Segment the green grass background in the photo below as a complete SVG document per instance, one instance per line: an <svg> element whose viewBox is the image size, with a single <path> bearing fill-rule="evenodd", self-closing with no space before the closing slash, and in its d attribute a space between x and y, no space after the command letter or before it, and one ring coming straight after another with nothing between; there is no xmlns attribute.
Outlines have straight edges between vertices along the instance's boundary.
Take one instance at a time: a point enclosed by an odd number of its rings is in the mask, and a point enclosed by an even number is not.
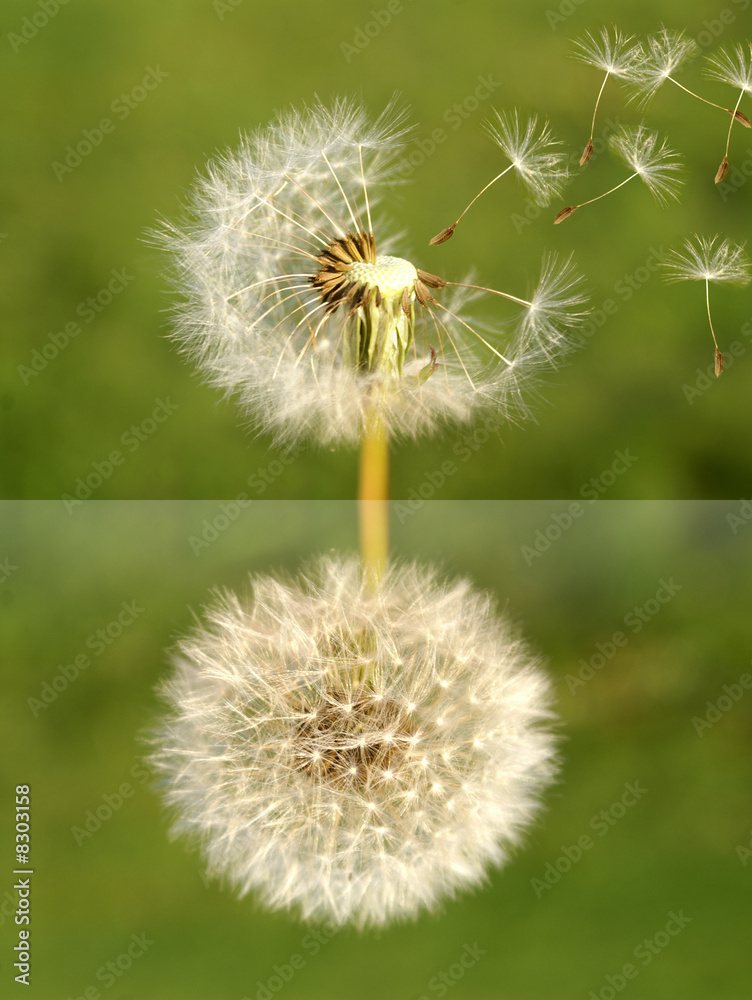
<svg viewBox="0 0 752 1000"><path fill-rule="evenodd" d="M405 497L450 455L458 469L436 493L437 498L576 497L585 482L609 468L618 449L629 448L640 460L609 489L609 498L692 498L736 496L748 491L750 448L749 400L751 289L714 288L716 326L724 350L737 340L741 357L689 405L684 392L713 361L700 284L665 285L652 274L627 301L616 286L644 266L652 251L676 245L690 232L748 237L752 184L733 181L723 193L712 182L725 142L727 118L666 84L645 116L687 161L681 203L660 210L638 182L555 228L550 223L558 204L522 228L526 192L510 177L489 192L449 245L429 249L427 242L503 164L479 126L493 105L546 115L576 158L584 143L601 75L569 58L570 39L609 20L640 36L664 24L684 28L708 50L745 40L751 26L747 0L624 0L607 8L567 0L504 4L481 0L403 0L387 25L357 55L348 50L387 5L381 0L324 6L299 0L212 5L211 0L132 0L120 4L78 0L64 4L27 44L18 41L26 17L44 21L39 2L4 0L0 49L4 152L0 164L2 363L0 375L1 494L7 498L60 498L120 444L122 436L149 417L158 401L168 399L178 408L93 494L95 499L232 497L244 491L257 498L349 498L356 487L353 452L305 450L281 471L268 437L251 438L234 405L203 384L167 340L165 261L143 239L159 215L176 217L196 171L214 154L285 107L338 94L356 94L376 114L397 90L411 106L420 129L411 153L438 127L448 135L388 206L406 235L404 253L429 269L459 276L472 264L485 284L524 293L535 278L544 250L572 251L589 281L594 309L613 298L619 309L548 383L536 423L505 427L487 442L478 427L468 430L478 449L467 451L456 428L439 440L401 446L393 454L393 496ZM69 175L57 180L51 165L82 138L155 65L170 75ZM23 381L19 369L76 315L78 305L107 286L112 269L125 269L134 280L42 372ZM626 176L622 167L607 154L595 158L567 192L567 201L589 198ZM598 126L641 119L616 85L608 84ZM444 118L489 76L500 85L457 129ZM732 102L733 89L702 79L699 59L678 77L716 101ZM752 134L737 126L732 140L731 167L752 171ZM261 472L270 480L262 494L247 481Z"/></svg>
<svg viewBox="0 0 752 1000"><path fill-rule="evenodd" d="M92 502L68 516L57 501L0 504L0 558L15 568L0 586L1 693L0 774L0 993L44 1000L81 997L88 986L110 1000L237 1000L252 996L293 953L305 954L306 965L278 995L286 998L413 999L443 995L431 982L474 944L487 953L449 991L457 1000L585 1000L630 961L640 970L622 993L631 1000L739 1000L749 994L750 862L744 865L736 848L750 845L752 690L699 737L692 722L745 673L751 673L749 631L751 531L736 502L613 502L590 505L539 558L525 557L539 531L550 535L565 502L435 502L409 515L394 508L394 549L404 557L439 562L449 575L465 575L493 593L551 667L561 718L563 769L525 846L503 872L491 872L487 887L447 903L442 912L376 933L341 932L314 957L303 947L307 930L285 915L272 915L201 879L198 858L169 840L157 793L131 773L142 753L140 736L160 711L152 689L166 671L167 649L191 624L215 586L245 587L248 571L293 570L315 553L357 546L355 512L350 502L254 503L196 555L190 544L222 513L217 502ZM19 782L32 786L33 986L27 989L12 983L12 849L12 795ZM87 638L116 618L123 600L144 609L135 622L35 719L27 703L86 647ZM664 578L682 589L583 686L572 691L567 679L624 625L624 617L654 596ZM592 835L594 847L539 900L532 885L582 834ZM72 831L126 781L135 793L80 847ZM133 934L146 934L153 944L109 990L95 977L98 970L124 953ZM641 942L663 930L672 910L692 920L645 968L632 955ZM619 800L628 782L648 791L602 838L594 834L590 820Z"/></svg>

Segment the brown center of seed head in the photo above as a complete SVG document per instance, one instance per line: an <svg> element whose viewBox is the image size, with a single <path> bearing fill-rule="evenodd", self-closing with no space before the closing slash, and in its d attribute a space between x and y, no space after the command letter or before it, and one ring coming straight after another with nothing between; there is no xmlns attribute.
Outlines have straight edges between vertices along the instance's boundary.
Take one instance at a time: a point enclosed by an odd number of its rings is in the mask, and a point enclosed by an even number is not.
<svg viewBox="0 0 752 1000"><path fill-rule="evenodd" d="M335 786L368 788L393 780L403 763L414 733L407 710L399 706L395 701L377 694L372 684L366 678L351 686L336 682L324 688L317 697L305 700L295 721L294 742L295 768L318 782L325 782ZM350 676L366 677L373 664L369 656L369 635L365 634L347 639L340 636L328 636L322 647L322 654L328 659L341 660L337 667L344 667Z"/></svg>

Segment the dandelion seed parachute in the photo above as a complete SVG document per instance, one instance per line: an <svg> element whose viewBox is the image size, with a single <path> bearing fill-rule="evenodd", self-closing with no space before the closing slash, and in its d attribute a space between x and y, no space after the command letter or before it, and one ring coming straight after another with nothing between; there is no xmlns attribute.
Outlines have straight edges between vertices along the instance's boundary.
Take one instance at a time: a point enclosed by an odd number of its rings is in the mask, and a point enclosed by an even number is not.
<svg viewBox="0 0 752 1000"><path fill-rule="evenodd" d="M664 257L663 264L666 282L677 282L687 280L694 280L743 285L748 284L752 278L750 261L745 251L745 245L737 243L718 234L710 238L695 234L685 240L681 251L672 249Z"/></svg>
<svg viewBox="0 0 752 1000"><path fill-rule="evenodd" d="M704 74L707 78L728 84L752 95L752 42L746 42L746 52L743 44L738 44L728 50L722 49L707 56Z"/></svg>
<svg viewBox="0 0 752 1000"><path fill-rule="evenodd" d="M696 56L700 50L696 41L687 35L685 31L669 30L664 27L652 35L648 36L645 46L634 63L633 71L630 75L630 82L634 84L633 99L641 98L643 106L647 105L666 81L673 78L673 74L681 67Z"/></svg>
<svg viewBox="0 0 752 1000"><path fill-rule="evenodd" d="M359 562L325 557L294 581L255 577L252 600L225 594L207 613L207 622L181 644L173 676L162 689L170 711L154 738L153 765L162 776L166 801L175 811L174 833L188 833L200 842L210 875L223 877L243 895L253 890L270 909L295 909L303 918L364 926L408 918L483 880L488 866L502 864L538 809L538 795L555 773L547 680L488 597L462 580L442 581L436 571L413 564L390 568L375 594L365 584Z"/></svg>
<svg viewBox="0 0 752 1000"><path fill-rule="evenodd" d="M637 126L624 126L609 138L609 146L640 178L651 192L658 203L664 205L671 199L676 199L682 182L676 175L681 169L680 157L669 147L665 138L661 140L659 134L641 124Z"/></svg>
<svg viewBox="0 0 752 1000"><path fill-rule="evenodd" d="M571 348L570 327L581 322L584 312L572 310L530 337L528 316L519 324L485 326L474 320L469 307L482 293L453 286L397 255L400 247L379 215L379 199L394 180L406 136L405 113L392 104L373 122L358 104L342 100L284 114L274 123L246 136L240 148L214 162L195 190L189 219L180 225L166 224L158 238L175 260L175 280L184 300L177 308L176 338L212 384L237 397L255 427L273 434L278 442L357 443L374 410L387 436L414 437L437 430L443 423L469 420L480 407L491 407L508 420L528 414L523 391ZM584 302L574 275L571 294Z"/></svg>

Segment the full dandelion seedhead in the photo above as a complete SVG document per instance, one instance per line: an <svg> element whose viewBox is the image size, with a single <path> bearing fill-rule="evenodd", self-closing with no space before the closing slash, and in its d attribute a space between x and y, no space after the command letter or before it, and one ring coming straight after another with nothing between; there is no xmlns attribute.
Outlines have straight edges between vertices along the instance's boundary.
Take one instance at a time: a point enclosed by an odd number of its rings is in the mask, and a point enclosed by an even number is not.
<svg viewBox="0 0 752 1000"><path fill-rule="evenodd" d="M173 674L162 690L169 712L153 738L152 763L161 775L166 803L175 811L174 833L191 835L201 846L210 876L221 876L242 895L253 891L271 909L293 909L304 919L366 926L404 919L484 880L489 866L502 864L538 809L538 796L555 771L548 681L487 595L476 591L464 580L443 581L434 570L411 564L391 568L375 591L366 584L359 562L326 557L292 582L256 576L250 599L227 593L207 611L205 623L181 643Z"/></svg>
<svg viewBox="0 0 752 1000"><path fill-rule="evenodd" d="M528 412L522 394L546 357L548 365L570 348L569 325L580 323L584 313L562 316L560 325L539 328L537 338L528 337L529 316L482 326L469 311L469 304L491 290L469 289L408 260L378 210L383 192L394 183L407 132L404 112L392 104L374 122L356 102L340 100L281 115L277 121L248 135L238 150L229 152L212 164L194 192L189 219L181 225L165 225L160 239L176 260L176 282L183 294L175 337L214 385L238 398L254 425L287 443L309 438L318 444L357 443L374 414L387 437L412 437L432 432L448 421L467 421L483 406L512 419ZM506 295L514 303L529 305L516 296Z"/></svg>

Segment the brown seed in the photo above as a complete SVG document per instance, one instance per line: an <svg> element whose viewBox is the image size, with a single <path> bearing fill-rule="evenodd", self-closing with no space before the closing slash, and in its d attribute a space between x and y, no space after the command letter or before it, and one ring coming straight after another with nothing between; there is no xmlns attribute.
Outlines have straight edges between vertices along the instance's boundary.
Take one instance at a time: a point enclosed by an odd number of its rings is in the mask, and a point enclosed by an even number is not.
<svg viewBox="0 0 752 1000"><path fill-rule="evenodd" d="M581 166L585 165L591 158L593 154L594 150L594 145L592 139L590 139L587 144L584 150L579 162Z"/></svg>
<svg viewBox="0 0 752 1000"><path fill-rule="evenodd" d="M431 302L435 301L429 292L427 286L419 279L414 280L414 288L416 297L421 305L426 306Z"/></svg>
<svg viewBox="0 0 752 1000"><path fill-rule="evenodd" d="M446 281L439 277L421 269L417 269L417 273L420 280L426 285L432 288L440 288L446 286Z"/></svg>
<svg viewBox="0 0 752 1000"><path fill-rule="evenodd" d="M725 177L728 171L729 167L728 161L725 156L719 167L715 177L715 184L720 183Z"/></svg>
<svg viewBox="0 0 752 1000"><path fill-rule="evenodd" d="M556 216L554 220L554 224L559 224L575 212L579 206L570 206L561 210Z"/></svg>
<svg viewBox="0 0 752 1000"><path fill-rule="evenodd" d="M444 229L429 241L429 245L439 245L445 242L451 238L454 232L457 223L454 223Z"/></svg>
<svg viewBox="0 0 752 1000"><path fill-rule="evenodd" d="M410 315L410 297L409 288L405 287L402 295L401 306L404 313L408 316Z"/></svg>
<svg viewBox="0 0 752 1000"><path fill-rule="evenodd" d="M350 254L351 260L359 261L363 261L363 257L356 242L356 238L349 234L340 242L342 242L347 252Z"/></svg>
<svg viewBox="0 0 752 1000"><path fill-rule="evenodd" d="M716 348L715 353L715 374L718 378L722 373L724 369L724 357L720 350Z"/></svg>
<svg viewBox="0 0 752 1000"><path fill-rule="evenodd" d="M734 113L734 118L747 128L752 128L752 123L748 117L748 116L741 112L737 110Z"/></svg>

